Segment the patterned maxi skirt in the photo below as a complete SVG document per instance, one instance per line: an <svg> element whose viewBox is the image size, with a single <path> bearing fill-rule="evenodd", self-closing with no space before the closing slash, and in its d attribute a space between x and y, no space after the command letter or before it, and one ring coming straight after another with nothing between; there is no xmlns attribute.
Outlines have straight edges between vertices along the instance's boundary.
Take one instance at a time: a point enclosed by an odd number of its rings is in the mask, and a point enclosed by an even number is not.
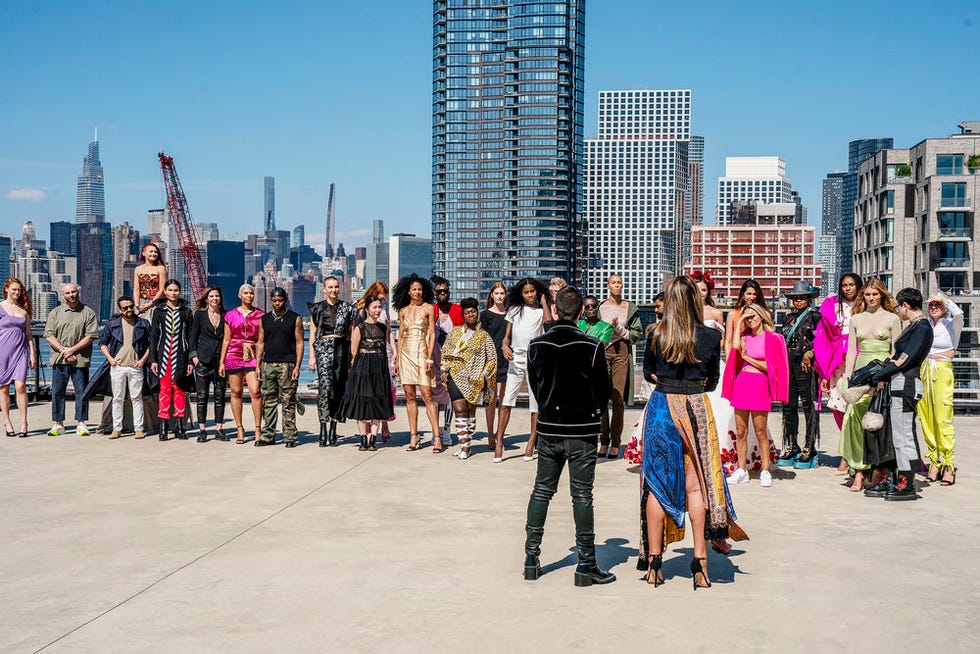
<svg viewBox="0 0 980 654"><path fill-rule="evenodd" d="M318 415L320 423L327 423L331 421L345 422L340 410L340 404L345 394L350 358L350 343L347 339L333 338L317 338L313 344L313 354L316 358L317 379L318 383L317 394Z"/></svg>
<svg viewBox="0 0 980 654"><path fill-rule="evenodd" d="M706 508L705 539L710 540L730 538L736 541L747 540L749 536L738 526L723 469L713 414L705 395L665 394L655 390L648 401L643 432L640 516L642 548L640 554L644 559L649 549L646 510L647 495L652 492L666 514L661 552L671 543L683 540L686 508L686 465L690 461L697 473Z"/></svg>

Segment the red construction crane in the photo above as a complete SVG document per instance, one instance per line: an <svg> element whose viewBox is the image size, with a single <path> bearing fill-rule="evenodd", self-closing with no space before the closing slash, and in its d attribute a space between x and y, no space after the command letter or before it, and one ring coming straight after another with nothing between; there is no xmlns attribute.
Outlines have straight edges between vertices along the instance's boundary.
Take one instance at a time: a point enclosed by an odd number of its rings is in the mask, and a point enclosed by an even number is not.
<svg viewBox="0 0 980 654"><path fill-rule="evenodd" d="M173 162L173 158L164 154L162 150L158 154L160 162L167 194L167 202L172 223L178 239L193 297L199 297L207 285L207 277L194 229L194 225L182 187Z"/></svg>

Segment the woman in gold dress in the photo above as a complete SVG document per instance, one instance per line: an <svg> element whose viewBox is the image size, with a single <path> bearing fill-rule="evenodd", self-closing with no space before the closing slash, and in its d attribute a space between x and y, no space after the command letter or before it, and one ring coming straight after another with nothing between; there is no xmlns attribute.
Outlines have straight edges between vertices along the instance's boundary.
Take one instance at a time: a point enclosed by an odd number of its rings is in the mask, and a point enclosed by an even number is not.
<svg viewBox="0 0 980 654"><path fill-rule="evenodd" d="M435 316L433 304L434 296L431 284L425 279L413 274L398 281L392 292L393 305L397 312L399 323L399 331L396 349L394 372L399 378L405 392L406 406L411 438L408 450L413 452L419 448L417 392L421 394L432 431L433 453L442 453L443 445L439 430L438 409L432 395L432 389L435 383L435 374L432 354L435 344Z"/></svg>

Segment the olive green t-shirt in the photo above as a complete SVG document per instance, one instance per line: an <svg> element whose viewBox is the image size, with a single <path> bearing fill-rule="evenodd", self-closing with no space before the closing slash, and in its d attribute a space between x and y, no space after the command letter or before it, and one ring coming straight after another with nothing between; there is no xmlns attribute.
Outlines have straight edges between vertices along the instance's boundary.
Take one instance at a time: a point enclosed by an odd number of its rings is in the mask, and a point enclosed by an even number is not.
<svg viewBox="0 0 980 654"><path fill-rule="evenodd" d="M90 336L94 339L98 339L98 321L94 311L80 302L75 309L71 309L67 304L61 304L50 313L45 326L44 337L55 336L64 347L72 347L85 337ZM90 366L93 347L92 343L76 352L75 367L85 368ZM50 355L50 365L69 364L63 356L52 348Z"/></svg>

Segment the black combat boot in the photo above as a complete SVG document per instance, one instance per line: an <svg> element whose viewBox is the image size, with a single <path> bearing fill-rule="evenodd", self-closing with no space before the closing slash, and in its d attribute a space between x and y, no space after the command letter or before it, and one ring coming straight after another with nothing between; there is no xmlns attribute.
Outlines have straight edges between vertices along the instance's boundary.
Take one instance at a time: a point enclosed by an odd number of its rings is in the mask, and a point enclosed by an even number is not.
<svg viewBox="0 0 980 654"><path fill-rule="evenodd" d="M319 443L319 447L327 447L328 443L327 438L327 429L325 423L321 422L320 424Z"/></svg>

